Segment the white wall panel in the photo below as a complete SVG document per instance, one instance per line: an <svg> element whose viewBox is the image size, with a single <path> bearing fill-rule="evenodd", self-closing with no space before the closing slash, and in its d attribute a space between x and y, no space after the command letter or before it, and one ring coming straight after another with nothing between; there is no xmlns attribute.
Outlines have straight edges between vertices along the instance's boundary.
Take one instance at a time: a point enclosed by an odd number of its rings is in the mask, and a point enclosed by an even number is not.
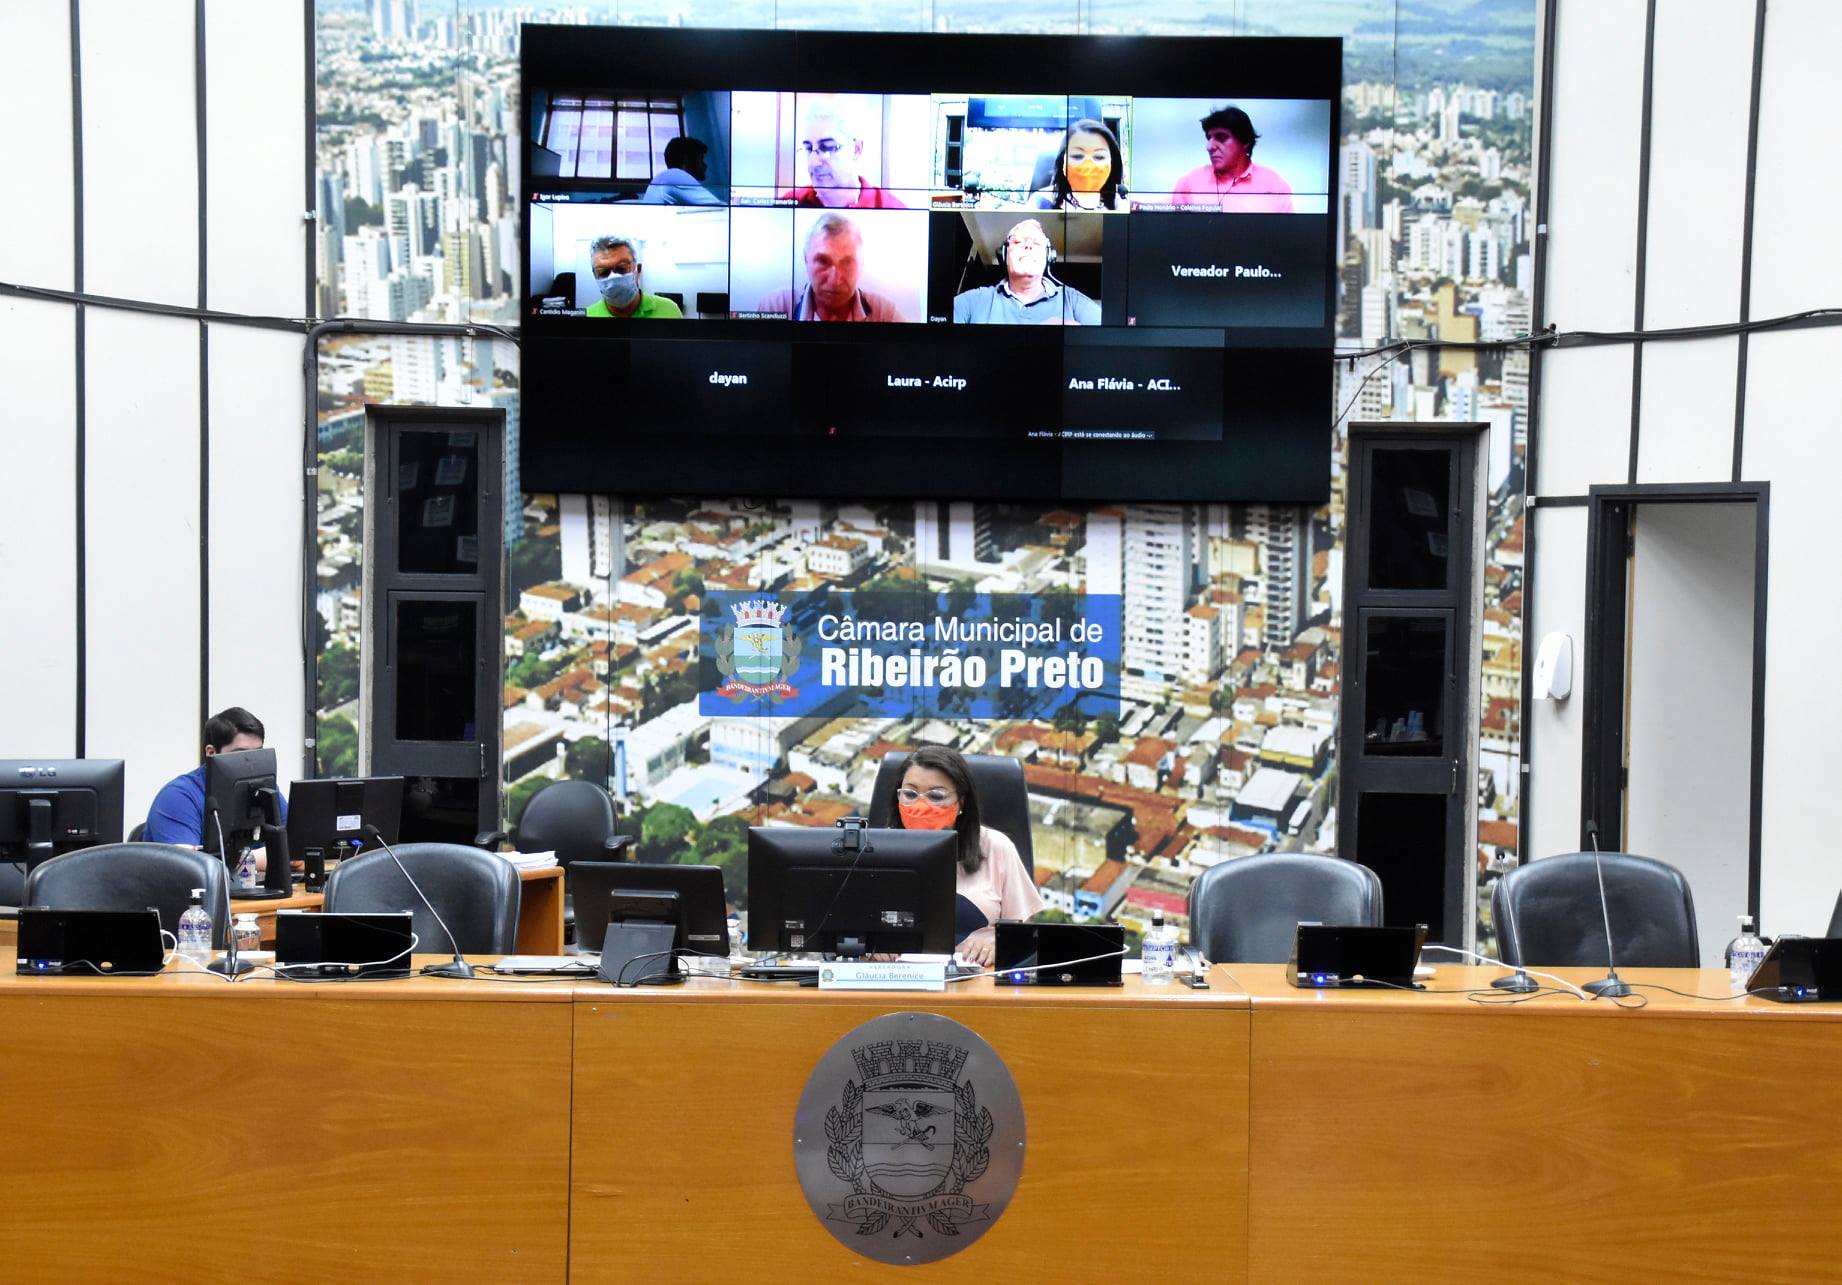
<svg viewBox="0 0 1842 1285"><path fill-rule="evenodd" d="M0 682L0 757L74 755L76 738L75 307L0 297L0 387L8 390L0 414L0 475L10 479L0 513Z"/></svg>
<svg viewBox="0 0 1842 1285"><path fill-rule="evenodd" d="M1529 614L1526 656L1532 657L1542 638L1557 631L1572 638L1574 650L1573 694L1563 701L1536 700L1523 714L1528 723L1531 771L1524 806L1534 847L1524 847L1522 860L1578 849L1585 626L1584 570L1586 561L1587 511L1584 507L1538 508L1532 513L1535 540L1533 578L1536 595Z"/></svg>
<svg viewBox="0 0 1842 1285"><path fill-rule="evenodd" d="M1672 0L1658 6L1655 32L1645 302L1645 328L1669 327L1731 320L1738 316L1754 8L1731 0Z"/></svg>
<svg viewBox="0 0 1842 1285"><path fill-rule="evenodd" d="M1639 170L1645 6L1632 0L1613 3L1570 1L1562 5L1557 21L1551 137L1542 141L1550 153L1548 224L1550 236L1544 259L1548 318L1564 330L1628 330L1634 316L1638 174Z"/></svg>
<svg viewBox="0 0 1842 1285"><path fill-rule="evenodd" d="M305 165L304 22L300 5L250 3L246 0L208 0L206 7L206 145L207 301L211 308L267 315L299 316L307 307L303 291L309 225L301 217L309 201L303 190Z"/></svg>
<svg viewBox="0 0 1842 1285"><path fill-rule="evenodd" d="M305 703L301 632L300 546L303 505L301 382L302 339L297 335L221 325L209 327L209 588L213 629L206 705L212 710L241 704L263 720L283 779L297 775L301 760Z"/></svg>
<svg viewBox="0 0 1842 1285"><path fill-rule="evenodd" d="M1842 208L1842 133L1825 104L1832 98L1842 40L1842 5L1832 0L1772 0L1767 12L1760 111L1753 253L1752 317L1759 319L1817 307L1834 307L1842 297L1842 257L1832 248L1838 215Z"/></svg>
<svg viewBox="0 0 1842 1285"><path fill-rule="evenodd" d="M127 759L127 823L143 820L152 796L167 779L198 764L201 752L199 707L198 328L195 322L96 308L88 310L86 344L87 749L91 755ZM232 640L241 622L224 618ZM248 538L269 543L258 531Z"/></svg>
<svg viewBox="0 0 1842 1285"><path fill-rule="evenodd" d="M1628 480L1632 354L1626 345L1553 350L1542 357L1539 442L1535 491L1542 495L1583 494L1590 484L1624 483Z"/></svg>
<svg viewBox="0 0 1842 1285"><path fill-rule="evenodd" d="M86 0L81 19L85 285L93 293L186 305L197 304L197 196L194 8L190 0ZM261 61L263 50L250 50L250 56Z"/></svg>
<svg viewBox="0 0 1842 1285"><path fill-rule="evenodd" d="M1736 336L1701 340L1652 343L1645 345L1639 437L1638 482L1684 482L1725 481L1731 478L1738 343Z"/></svg>
<svg viewBox="0 0 1842 1285"><path fill-rule="evenodd" d="M0 203L0 280L69 290L74 284L73 211L69 15L69 0L8 0L0 6L0 119L8 123L0 132L0 172L11 195Z"/></svg>
<svg viewBox="0 0 1842 1285"><path fill-rule="evenodd" d="M1842 684L1836 682L1837 638L1842 635L1842 601L1836 593L1837 491L1842 482L1842 419L1832 393L1833 373L1842 367L1842 329L1760 333L1750 343L1743 476L1771 481L1762 853L1761 922L1766 932L1822 933L1842 879L1842 849L1835 843L1835 731L1842 726Z"/></svg>

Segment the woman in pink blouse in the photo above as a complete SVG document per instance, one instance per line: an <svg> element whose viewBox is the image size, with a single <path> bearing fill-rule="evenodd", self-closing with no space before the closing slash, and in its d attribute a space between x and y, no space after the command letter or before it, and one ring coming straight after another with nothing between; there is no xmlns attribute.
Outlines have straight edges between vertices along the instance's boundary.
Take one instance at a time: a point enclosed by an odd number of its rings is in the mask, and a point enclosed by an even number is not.
<svg viewBox="0 0 1842 1285"><path fill-rule="evenodd" d="M959 862L956 904L956 938L958 953L980 967L990 967L995 955L995 927L997 919L1028 919L1043 908L1041 897L1012 840L1001 832L982 826L975 788L966 759L954 749L926 745L910 755L897 793L895 827L924 830L954 829L958 832Z"/></svg>

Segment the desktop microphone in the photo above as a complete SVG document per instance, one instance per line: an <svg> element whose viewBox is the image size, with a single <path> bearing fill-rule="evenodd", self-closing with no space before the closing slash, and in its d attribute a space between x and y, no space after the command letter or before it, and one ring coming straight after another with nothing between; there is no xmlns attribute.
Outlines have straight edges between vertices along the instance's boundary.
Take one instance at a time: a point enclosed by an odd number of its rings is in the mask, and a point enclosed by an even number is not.
<svg viewBox="0 0 1842 1285"><path fill-rule="evenodd" d="M1590 819L1585 822L1585 830L1593 851L1608 952L1608 975L1604 978L1584 983L1582 989L1598 997L1618 998L1632 994L1632 988L1619 978L1616 971L1609 915L1609 903L1605 889L1596 822Z"/></svg>
<svg viewBox="0 0 1842 1285"><path fill-rule="evenodd" d="M255 964L242 961L239 957L230 892L231 875L227 869L224 885L224 903L227 949L222 957L207 964L208 970L230 977L234 977L254 970ZM207 809L217 831L219 842L220 864L225 846L225 839L218 806L214 800L207 798Z"/></svg>
<svg viewBox="0 0 1842 1285"><path fill-rule="evenodd" d="M427 965L421 971L424 975L460 978L472 978L475 970L464 958L450 929L375 825L362 826L362 834L378 843L390 857L447 937L454 955L453 961L442 964Z"/></svg>

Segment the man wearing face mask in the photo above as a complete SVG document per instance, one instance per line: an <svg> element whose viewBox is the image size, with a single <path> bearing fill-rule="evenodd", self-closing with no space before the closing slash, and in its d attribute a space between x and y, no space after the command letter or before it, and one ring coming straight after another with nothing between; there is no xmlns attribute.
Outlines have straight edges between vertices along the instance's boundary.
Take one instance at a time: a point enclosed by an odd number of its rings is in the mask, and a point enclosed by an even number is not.
<svg viewBox="0 0 1842 1285"><path fill-rule="evenodd" d="M642 269L632 240L611 235L597 238L590 247L590 263L594 280L601 297L586 310L587 317L600 317L677 319L682 317L681 309L670 300L643 291L641 283Z"/></svg>
<svg viewBox="0 0 1842 1285"><path fill-rule="evenodd" d="M951 748L929 745L916 750L905 765L891 824L896 828L957 831L959 858L956 874L956 950L962 957L981 967L990 967L995 957L995 924L999 919L1026 920L1044 909L1042 899L1012 840L1003 832L982 826L971 770L963 756Z"/></svg>
<svg viewBox="0 0 1842 1285"><path fill-rule="evenodd" d="M1097 325L1101 323L1101 305L1080 291L1056 280L1048 271L1052 245L1041 223L1032 217L1012 225L1000 249L999 262L1007 273L996 285L972 288L955 296L953 321L957 324L1064 324Z"/></svg>

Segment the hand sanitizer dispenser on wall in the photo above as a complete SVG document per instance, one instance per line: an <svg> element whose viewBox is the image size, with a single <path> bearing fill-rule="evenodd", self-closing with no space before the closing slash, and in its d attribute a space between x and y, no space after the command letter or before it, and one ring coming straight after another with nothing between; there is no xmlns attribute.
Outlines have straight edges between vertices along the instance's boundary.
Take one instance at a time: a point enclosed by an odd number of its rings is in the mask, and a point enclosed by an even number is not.
<svg viewBox="0 0 1842 1285"><path fill-rule="evenodd" d="M1534 662L1532 677L1533 694L1536 699L1565 700L1571 692L1572 670L1572 642L1570 636L1560 633L1551 633L1541 639Z"/></svg>

